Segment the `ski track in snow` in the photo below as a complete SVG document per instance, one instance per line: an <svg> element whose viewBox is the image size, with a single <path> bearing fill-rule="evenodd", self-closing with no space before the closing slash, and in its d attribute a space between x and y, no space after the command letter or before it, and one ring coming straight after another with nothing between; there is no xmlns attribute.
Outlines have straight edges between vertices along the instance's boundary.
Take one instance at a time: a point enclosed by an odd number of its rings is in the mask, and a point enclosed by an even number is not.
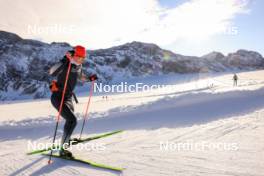
<svg viewBox="0 0 264 176"><path fill-rule="evenodd" d="M263 71L256 71L237 74L242 78L252 78L240 82L240 86L233 89L231 75L207 78L203 80L177 84L177 89L170 92L162 90L155 90L151 92L116 95L109 95L110 100L103 102L99 96L92 99L91 110L85 131L84 136L122 129L127 131L91 142L91 144L104 144L107 149L102 151L98 150L93 151L83 150L73 147L73 154L84 159L90 159L97 162L127 168L122 174L117 172L100 169L74 162L53 158L54 164L47 165L47 157L39 155L26 156L28 141L36 141L37 143L50 142L55 125L55 112L49 104L49 100L20 102L0 105L1 118L0 123L0 156L1 160L0 169L0 175L8 175L12 176L19 175L79 175L112 176L120 175L127 176L184 176L197 175L220 176L262 176L264 172L264 117L264 92ZM166 141L174 143L200 143L204 142L217 143L234 143L238 146L238 150L216 150L212 149L200 150L161 150L160 143ZM76 112L79 119L75 135L78 135L82 121L82 113L88 97L84 97L80 99L80 105L76 105ZM57 140L62 134L63 119L59 127ZM214 83L213 87L208 88L209 83Z"/></svg>

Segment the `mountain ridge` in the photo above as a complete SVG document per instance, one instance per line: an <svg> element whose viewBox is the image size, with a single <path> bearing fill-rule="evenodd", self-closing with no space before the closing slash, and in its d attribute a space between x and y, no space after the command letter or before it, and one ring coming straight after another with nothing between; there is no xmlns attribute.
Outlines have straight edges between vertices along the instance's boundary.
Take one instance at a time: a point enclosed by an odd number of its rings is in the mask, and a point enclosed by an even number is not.
<svg viewBox="0 0 264 176"><path fill-rule="evenodd" d="M201 57L193 56L186 56L167 50L161 48L155 44L134 41L123 45L115 46L106 49L88 50L88 58L83 65L84 71L86 74L97 73L100 82L107 83L120 79L125 78L139 77L151 75L160 75L170 73L187 73L214 72L248 70L260 69L264 68L264 59L261 54L254 51L249 51L242 49L234 53L230 53L226 56L219 52L214 51ZM52 78L48 74L48 70L52 65L60 60L64 56L65 52L72 48L71 44L54 42L49 44L40 41L29 39L24 39L17 35L9 32L0 31L0 100L9 100L26 97L39 98L47 97L49 93L48 85Z"/></svg>

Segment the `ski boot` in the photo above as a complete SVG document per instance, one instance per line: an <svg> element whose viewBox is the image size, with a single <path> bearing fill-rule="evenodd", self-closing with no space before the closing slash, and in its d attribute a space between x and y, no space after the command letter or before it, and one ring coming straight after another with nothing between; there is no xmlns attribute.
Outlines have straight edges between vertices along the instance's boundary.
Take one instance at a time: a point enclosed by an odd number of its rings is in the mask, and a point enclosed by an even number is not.
<svg viewBox="0 0 264 176"><path fill-rule="evenodd" d="M61 157L68 158L74 158L71 152L67 150L63 149L61 150L60 150L59 154Z"/></svg>
<svg viewBox="0 0 264 176"><path fill-rule="evenodd" d="M70 144L74 145L80 142L81 142L81 140L77 138L72 138L74 139L70 139Z"/></svg>

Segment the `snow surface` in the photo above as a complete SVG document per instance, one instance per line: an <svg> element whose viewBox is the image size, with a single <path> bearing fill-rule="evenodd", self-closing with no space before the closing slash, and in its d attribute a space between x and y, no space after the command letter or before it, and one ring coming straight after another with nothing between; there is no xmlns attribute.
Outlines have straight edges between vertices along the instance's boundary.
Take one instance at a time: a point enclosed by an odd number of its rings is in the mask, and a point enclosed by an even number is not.
<svg viewBox="0 0 264 176"><path fill-rule="evenodd" d="M146 84L152 84L159 80L163 80L165 85L174 84L174 89L169 90L165 88L157 89L150 92L127 93L121 94L108 94L108 100L103 100L101 94L96 94L92 99L89 116L83 137L109 131L122 129L126 132L92 142L90 144L104 144L105 150L98 150L92 151L80 150L73 146L73 154L81 158L88 159L102 163L127 168L122 174L115 172L96 168L74 162L55 159L53 164L47 166L47 158L40 155L27 156L28 148L28 142L47 143L51 141L55 123L56 112L51 105L49 99L3 102L0 106L0 156L1 160L0 175L82 175L105 176L119 175L130 176L188 176L192 175L225 176L233 175L238 176L261 176L264 172L264 87L263 71L238 73L239 81L239 87L233 87L232 74L216 75L203 74L178 76L172 75L167 77L158 76L144 80ZM166 142L175 143L189 143L194 144L206 142L213 144L236 144L237 150L218 150L210 148L202 150L195 149L189 150L162 150L159 142ZM74 106L78 119L78 125L75 131L75 136L78 137L87 100L85 93L81 93L80 104ZM58 135L58 141L62 133L63 120L61 120Z"/></svg>

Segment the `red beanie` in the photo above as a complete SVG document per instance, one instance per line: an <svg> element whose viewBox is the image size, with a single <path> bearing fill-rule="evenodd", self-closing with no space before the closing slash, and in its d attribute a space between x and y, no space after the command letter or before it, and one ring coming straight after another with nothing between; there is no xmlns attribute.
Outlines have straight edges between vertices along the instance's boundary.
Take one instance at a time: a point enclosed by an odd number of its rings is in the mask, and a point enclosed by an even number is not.
<svg viewBox="0 0 264 176"><path fill-rule="evenodd" d="M86 56L86 51L85 47L78 45L74 48L74 55L76 56L85 58Z"/></svg>

